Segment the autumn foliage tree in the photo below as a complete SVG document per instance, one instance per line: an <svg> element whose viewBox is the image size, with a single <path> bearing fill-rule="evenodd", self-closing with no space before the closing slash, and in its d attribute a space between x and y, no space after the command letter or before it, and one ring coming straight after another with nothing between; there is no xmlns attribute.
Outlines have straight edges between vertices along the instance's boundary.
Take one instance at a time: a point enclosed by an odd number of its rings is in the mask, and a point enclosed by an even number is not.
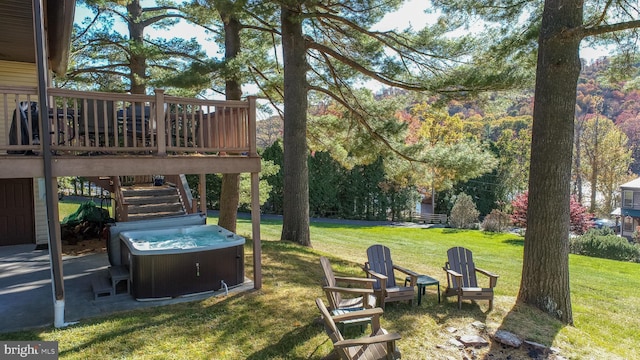
<svg viewBox="0 0 640 360"><path fill-rule="evenodd" d="M570 202L570 231L576 234L584 234L589 228L593 227L593 214L588 212L586 207L582 206L573 195ZM526 228L527 224L528 196L528 192L524 192L516 197L511 203L513 210L511 216L511 220L515 226Z"/></svg>

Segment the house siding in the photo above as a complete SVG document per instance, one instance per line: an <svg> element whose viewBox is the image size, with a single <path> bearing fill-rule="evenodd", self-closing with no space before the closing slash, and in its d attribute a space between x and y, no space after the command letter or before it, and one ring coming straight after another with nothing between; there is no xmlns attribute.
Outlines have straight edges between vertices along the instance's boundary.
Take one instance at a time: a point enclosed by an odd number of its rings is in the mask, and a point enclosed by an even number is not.
<svg viewBox="0 0 640 360"><path fill-rule="evenodd" d="M640 228L640 177L634 180L620 186L622 196L621 213L622 228L621 235L628 239L632 239L634 233L639 226Z"/></svg>
<svg viewBox="0 0 640 360"><path fill-rule="evenodd" d="M48 243L48 225L46 208L46 204L44 196L45 190L45 183L43 178L34 179L34 223L35 240L37 245Z"/></svg>
<svg viewBox="0 0 640 360"><path fill-rule="evenodd" d="M0 60L0 86L28 86L35 87L38 85L37 80L37 71L36 64L6 61ZM48 232L45 201L42 196L44 189L40 189L45 183L36 179L33 183L34 189L34 222L35 240L36 244L46 244L48 241ZM0 144L5 146L8 138L8 131L13 111L5 111L3 102L0 102Z"/></svg>
<svg viewBox="0 0 640 360"><path fill-rule="evenodd" d="M37 72L36 65L31 63L12 62L0 60L0 86L26 86L37 87ZM13 110L7 112L9 119L5 118L4 102L0 100L0 145L5 146L8 138L8 133Z"/></svg>

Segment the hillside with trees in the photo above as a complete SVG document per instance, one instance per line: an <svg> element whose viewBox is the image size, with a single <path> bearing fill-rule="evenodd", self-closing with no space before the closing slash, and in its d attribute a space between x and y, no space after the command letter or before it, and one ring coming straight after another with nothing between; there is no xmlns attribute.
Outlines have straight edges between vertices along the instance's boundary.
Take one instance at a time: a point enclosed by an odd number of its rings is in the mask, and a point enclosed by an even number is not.
<svg viewBox="0 0 640 360"><path fill-rule="evenodd" d="M458 193L471 195L482 217L494 210L508 211L512 199L527 190L532 117L533 91L494 93L475 98L450 100L445 104L437 97L420 98L406 91L384 89L374 96L377 101L393 101L399 107L393 116L403 128L405 145L410 146L422 139L433 145L439 141L450 143L472 140L488 149L496 161L490 171L479 176L460 180L451 174L437 179L425 169L402 170L381 158L375 157L358 166L365 170L371 163L386 175L379 183L380 189L397 189L387 195L397 201L383 201L390 204L389 217L395 219L409 218L415 212L416 196L400 195L397 191L409 189L430 196L432 188L436 191L436 205L435 212L449 214ZM574 151L573 192L580 203L595 204L589 210L606 217L616 206L618 185L633 177L640 165L640 104L637 100L640 94L630 81L609 82L611 69L610 60L604 58L586 65L580 77L576 110L576 145ZM334 162L322 171L310 172L310 189L319 184L331 184L339 173L352 171L356 161L349 158L359 154L355 147L348 149L341 147L344 141L332 141L328 146L311 136L310 147L313 153L309 160L311 166L320 156L324 163ZM331 196L310 190L311 214L319 216L327 215L352 218L379 219L385 214L379 211L358 213L339 210ZM317 131L331 133L335 127L327 118L336 117L337 108L329 103L321 103L310 108L311 135ZM258 123L258 137L266 148L281 138L283 123L278 117L271 117ZM280 208L271 205L282 201L272 199L265 211L279 212ZM596 160L600 165L600 176L594 178L593 170ZM596 139L593 135L596 119L599 127L600 137ZM364 146L363 155L374 154ZM315 199L324 196L327 200ZM398 204L400 197L404 203ZM593 148L597 143L600 149Z"/></svg>

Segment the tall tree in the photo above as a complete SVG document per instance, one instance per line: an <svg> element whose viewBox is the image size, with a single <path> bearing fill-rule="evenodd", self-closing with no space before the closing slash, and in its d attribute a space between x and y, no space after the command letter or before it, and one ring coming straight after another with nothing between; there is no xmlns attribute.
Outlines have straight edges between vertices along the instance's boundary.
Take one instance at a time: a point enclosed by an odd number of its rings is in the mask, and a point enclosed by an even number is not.
<svg viewBox="0 0 640 360"><path fill-rule="evenodd" d="M336 1L317 0L303 2L282 1L281 14L282 41L284 64L284 106L285 196L282 238L308 245L308 188L302 183L307 183L306 145L307 121L306 108L308 91L322 101L329 99L340 105L349 116L343 116L352 129L362 129L367 137L384 146L402 161L430 163L436 158L436 152L431 152L422 158L416 157L416 149L398 143L391 138L398 135L398 119L370 111L366 104L367 93L353 90L365 79L372 79L383 84L408 90L428 90L438 89L444 92L452 91L452 80L457 78L456 74L445 76L455 63L447 60L469 54L479 44L468 41L452 42L442 36L448 28L445 24L439 23L418 32L408 31L377 31L372 28L387 13L396 10L401 1ZM475 89L479 78L497 78L489 71L482 71L475 79L454 89ZM484 81L482 89L492 89L495 84L489 85ZM503 76L513 82L518 76ZM366 142L356 141L360 145Z"/></svg>
<svg viewBox="0 0 640 360"><path fill-rule="evenodd" d="M630 51L635 51L638 38L640 8L631 3L619 1L547 0L542 3L507 0L495 1L490 4L473 0L453 2L434 0L434 4L444 10L446 16L460 14L469 22L469 17L478 16L500 29L486 40L494 39L496 43L486 46L500 64L512 60L526 66L526 54L534 54L537 48L536 77L530 167L528 221L525 243L521 285L517 301L533 305L566 323L573 323L570 295L568 259L569 248L568 244L571 171L577 82L581 67L579 55L581 41L586 38L594 43L618 40ZM524 55L524 61L517 61L517 55ZM522 21L524 15L528 21Z"/></svg>
<svg viewBox="0 0 640 360"><path fill-rule="evenodd" d="M241 49L241 40L240 33L242 26L238 17L238 10L234 5L240 4L240 7L243 2L224 1L218 1L217 4L221 19L224 25L225 47L225 63L232 63L234 59L239 56ZM220 203L220 213L218 225L233 232L236 232L237 213L239 198L240 174L223 174ZM242 90L239 76L230 76L228 71L225 83L225 96L227 100L240 100L242 95Z"/></svg>
<svg viewBox="0 0 640 360"><path fill-rule="evenodd" d="M531 128L530 127L516 131L509 129L504 129L495 143L496 151L498 155L499 163L497 168L498 192L498 199L508 202L517 194L526 190L529 176L530 147L531 143Z"/></svg>
<svg viewBox="0 0 640 360"><path fill-rule="evenodd" d="M185 76L194 62L206 67L206 56L195 39L187 40L175 37L171 39L153 38L144 33L148 28L167 29L185 17L178 7L168 4L143 6L140 0L114 1L94 0L85 0L80 2L92 11L93 17L86 18L81 25L75 28L71 66L65 80L77 85L106 91L129 92L143 95L151 86L161 86L196 87L196 93L208 85L207 77ZM126 31L120 32L121 25L126 26ZM181 76L191 80L187 85Z"/></svg>
<svg viewBox="0 0 640 360"><path fill-rule="evenodd" d="M241 100L242 94L242 83L243 79L241 71L231 71L235 67L242 50L241 31L244 27L241 21L246 1L215 0L206 1L201 0L200 3L188 9L196 21L207 26L211 23L220 24L215 28L221 28L224 47L224 59L221 65L221 73L224 80L224 93L226 100ZM220 209L218 225L235 233L237 221L237 214L240 196L240 174L223 174L222 178L219 205ZM218 19L213 18L214 13L218 15Z"/></svg>
<svg viewBox="0 0 640 360"><path fill-rule="evenodd" d="M275 7L259 3L251 2L244 0L199 0L185 8L190 20L204 27L218 36L214 37L224 49L224 59L221 63L218 74L209 74L213 79L213 91L224 93L226 100L240 100L243 94L242 85L252 80L266 92L268 87L256 79L263 77L266 68L278 68L273 62L265 61L268 57L264 52L273 39L272 46L276 46L274 36L277 32L271 20ZM219 225L232 231L236 230L238 203L241 180L240 174L223 174L219 204L220 208ZM224 84L220 84L216 77L224 80Z"/></svg>
<svg viewBox="0 0 640 360"><path fill-rule="evenodd" d="M586 23L583 17L586 2L580 0L545 0L539 36L536 78L529 191L528 226L526 235L522 279L518 300L535 306L566 323L573 323L570 295L568 261L569 245L568 247L570 188L574 121L576 98L576 86L581 67L579 55L581 41L586 37L639 27L638 14L640 9L631 6L625 2L608 2L604 9L588 8Z"/></svg>
<svg viewBox="0 0 640 360"><path fill-rule="evenodd" d="M599 213L609 215L614 207L615 194L619 185L625 182L629 176L629 167L632 161L632 151L628 146L628 139L625 133L618 129L610 119L597 114L585 120L583 126L583 130L580 135L581 150L583 162L579 170L589 181L591 189L591 203L589 211L596 214L597 207L597 195L601 194L604 200Z"/></svg>
<svg viewBox="0 0 640 360"><path fill-rule="evenodd" d="M284 131L283 135L284 149L283 167L284 171L283 216L282 240L291 240L303 245L310 246L309 217L309 199L308 166L307 161L308 151L306 139L307 133L307 92L308 88L306 77L308 65L306 59L306 46L302 23L302 4L294 1L281 5L281 19L284 77Z"/></svg>

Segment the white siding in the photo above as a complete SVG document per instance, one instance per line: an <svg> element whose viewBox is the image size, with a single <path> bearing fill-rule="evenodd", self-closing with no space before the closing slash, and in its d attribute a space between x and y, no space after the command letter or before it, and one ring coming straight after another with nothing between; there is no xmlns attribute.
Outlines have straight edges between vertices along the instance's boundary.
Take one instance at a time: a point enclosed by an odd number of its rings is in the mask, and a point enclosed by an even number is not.
<svg viewBox="0 0 640 360"><path fill-rule="evenodd" d="M34 179L34 224L36 244L48 244L48 226L45 197L43 197L45 184L44 179L40 178L38 179Z"/></svg>
<svg viewBox="0 0 640 360"><path fill-rule="evenodd" d="M12 62L0 60L0 86L24 86L37 87L37 72L36 65L31 63ZM5 119L4 99L0 99L0 145L7 145L8 134L7 134L9 127L13 110L9 111L9 119Z"/></svg>
<svg viewBox="0 0 640 360"><path fill-rule="evenodd" d="M37 69L35 64L31 63L27 63L4 61L0 60L0 86L22 86L37 87ZM40 181L34 178L34 206L35 236L36 244L46 244L48 241L48 229L44 198L40 197ZM4 101L0 99L0 144L5 145L8 137L7 131L10 125L12 110L8 119L5 118Z"/></svg>

